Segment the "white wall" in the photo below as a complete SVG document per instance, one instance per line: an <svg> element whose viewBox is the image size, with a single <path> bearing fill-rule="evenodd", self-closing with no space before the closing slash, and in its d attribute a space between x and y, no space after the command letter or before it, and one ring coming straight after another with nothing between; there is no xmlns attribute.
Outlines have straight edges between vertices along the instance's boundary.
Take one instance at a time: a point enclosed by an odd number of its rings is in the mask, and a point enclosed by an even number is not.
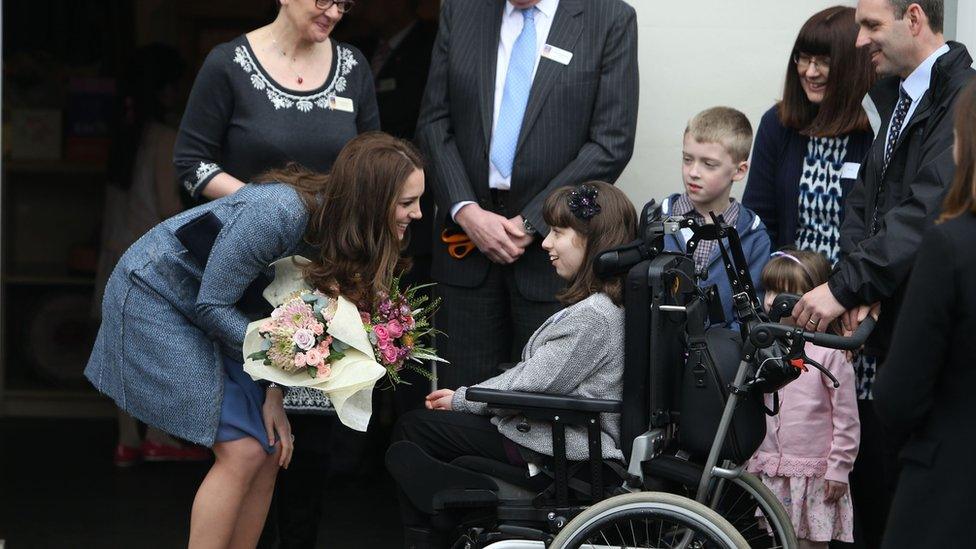
<svg viewBox="0 0 976 549"><path fill-rule="evenodd" d="M972 55L976 49L976 1L972 0L960 0L956 6L957 14L955 33L954 39L968 46Z"/></svg>
<svg viewBox="0 0 976 549"><path fill-rule="evenodd" d="M688 119L699 111L712 106L725 105L738 108L748 115L755 131L762 114L780 98L786 67L793 43L802 24L815 12L832 5L856 5L854 0L648 0L627 0L637 11L639 32L640 108L634 156L618 184L639 207L650 199L681 191L680 154L683 131ZM733 194L741 195L743 184L737 184Z"/></svg>

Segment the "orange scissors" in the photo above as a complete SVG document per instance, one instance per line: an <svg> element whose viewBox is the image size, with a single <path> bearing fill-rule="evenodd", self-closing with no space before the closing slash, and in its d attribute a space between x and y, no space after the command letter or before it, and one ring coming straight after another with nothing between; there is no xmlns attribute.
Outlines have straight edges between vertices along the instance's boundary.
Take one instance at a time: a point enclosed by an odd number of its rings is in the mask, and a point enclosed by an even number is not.
<svg viewBox="0 0 976 549"><path fill-rule="evenodd" d="M446 228L442 230L441 239L447 246L449 255L456 259L462 259L476 249L476 246L464 232L459 229Z"/></svg>

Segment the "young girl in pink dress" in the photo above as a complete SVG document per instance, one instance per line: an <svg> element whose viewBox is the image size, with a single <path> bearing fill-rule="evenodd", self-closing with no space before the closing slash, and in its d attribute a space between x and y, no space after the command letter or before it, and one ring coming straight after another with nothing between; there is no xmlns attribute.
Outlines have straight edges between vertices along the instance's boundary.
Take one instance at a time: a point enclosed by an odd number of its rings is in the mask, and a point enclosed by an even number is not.
<svg viewBox="0 0 976 549"><path fill-rule="evenodd" d="M856 402L855 374L852 365L843 352L807 343L805 349L807 356L827 368L841 384L836 390L828 378L812 367L779 391L780 410L778 415L767 417L767 435L748 465L749 471L758 474L766 486L777 496L791 518L801 548L826 548L831 540L853 542L853 510L848 484L848 477L858 451L860 427ZM829 263L821 254L810 251L789 250L775 253L761 274L767 311L778 293L801 294L825 282L829 273ZM768 406L772 405L772 394L766 396ZM787 315L782 322L792 323Z"/></svg>

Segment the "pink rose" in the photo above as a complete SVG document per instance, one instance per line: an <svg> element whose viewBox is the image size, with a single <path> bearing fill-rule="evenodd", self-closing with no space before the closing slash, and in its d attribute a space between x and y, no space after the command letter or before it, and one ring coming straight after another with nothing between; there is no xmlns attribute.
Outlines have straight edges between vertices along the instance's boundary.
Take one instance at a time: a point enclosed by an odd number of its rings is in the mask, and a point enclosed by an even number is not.
<svg viewBox="0 0 976 549"><path fill-rule="evenodd" d="M360 312L361 319L364 324L370 324L371 322L371 317L369 313L364 312Z"/></svg>
<svg viewBox="0 0 976 549"><path fill-rule="evenodd" d="M385 348L381 349L382 356L384 360L387 364L392 364L396 362L398 357L398 353L396 348L392 345Z"/></svg>
<svg viewBox="0 0 976 549"><path fill-rule="evenodd" d="M325 378L331 376L331 367L326 364L325 365L321 365L317 367L317 378Z"/></svg>
<svg viewBox="0 0 976 549"><path fill-rule="evenodd" d="M321 323L317 322L313 322L311 327L311 331L317 336L319 336L323 334L325 330L325 326Z"/></svg>
<svg viewBox="0 0 976 549"><path fill-rule="evenodd" d="M387 324L387 328L390 336L394 339L401 337L403 335L404 329L400 322L396 320L392 320Z"/></svg>
<svg viewBox="0 0 976 549"><path fill-rule="evenodd" d="M389 340L391 335L386 325L381 324L373 327L373 331L376 336L380 341Z"/></svg>
<svg viewBox="0 0 976 549"><path fill-rule="evenodd" d="M304 353L297 353L294 358L294 363L296 367L304 367L306 364L306 357Z"/></svg>
<svg viewBox="0 0 976 549"><path fill-rule="evenodd" d="M323 361L323 357L322 353L318 351L318 349L314 348L305 353L305 361L308 366L317 366Z"/></svg>
<svg viewBox="0 0 976 549"><path fill-rule="evenodd" d="M317 348L322 354L324 357L328 357L331 354L330 347L334 339L330 336L327 336L324 340L320 342Z"/></svg>

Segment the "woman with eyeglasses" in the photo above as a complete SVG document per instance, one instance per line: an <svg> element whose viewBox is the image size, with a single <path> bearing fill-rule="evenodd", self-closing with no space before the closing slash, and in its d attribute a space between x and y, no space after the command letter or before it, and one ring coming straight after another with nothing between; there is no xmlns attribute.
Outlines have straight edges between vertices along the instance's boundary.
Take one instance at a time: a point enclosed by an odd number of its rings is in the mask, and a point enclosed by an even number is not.
<svg viewBox="0 0 976 549"><path fill-rule="evenodd" d="M215 47L204 61L192 89L175 144L174 161L179 182L194 198L213 199L232 194L261 173L295 163L315 172L328 173L341 148L358 134L381 128L370 62L354 47L331 38L334 29L353 6L354 0L277 0L278 14L271 23ZM315 543L326 477L329 467L329 447L334 429L338 428L327 398L318 392L296 387L287 393L284 403L297 444L290 469L279 474L264 540L279 538L280 547L312 547ZM311 478L322 480L316 487L307 484Z"/></svg>
<svg viewBox="0 0 976 549"><path fill-rule="evenodd" d="M756 135L750 172L741 202L756 213L766 225L774 249L786 246L823 253L832 264L836 263L840 250L840 229L844 214L845 199L855 183L861 163L873 140L871 117L875 110L867 94L876 79L868 50L855 48L858 31L854 7L834 6L814 14L802 27L796 40L788 63L782 100L764 114ZM873 358L862 355L855 360L858 406L862 420L862 436L865 440L851 476L851 489L857 523L876 522L868 516L873 513L869 500L874 489L869 479L873 474L871 443L878 424L873 415L864 413L870 402L870 387L876 362Z"/></svg>
<svg viewBox="0 0 976 549"><path fill-rule="evenodd" d="M873 139L868 115L861 103L875 79L868 52L855 49L858 27L854 18L855 9L836 5L816 13L801 28L789 58L782 100L765 113L758 128L754 145L752 162L742 202L759 215L767 228L774 248L789 246L823 253L834 263L839 252L839 232L843 211L843 200L857 176L857 170Z"/></svg>

